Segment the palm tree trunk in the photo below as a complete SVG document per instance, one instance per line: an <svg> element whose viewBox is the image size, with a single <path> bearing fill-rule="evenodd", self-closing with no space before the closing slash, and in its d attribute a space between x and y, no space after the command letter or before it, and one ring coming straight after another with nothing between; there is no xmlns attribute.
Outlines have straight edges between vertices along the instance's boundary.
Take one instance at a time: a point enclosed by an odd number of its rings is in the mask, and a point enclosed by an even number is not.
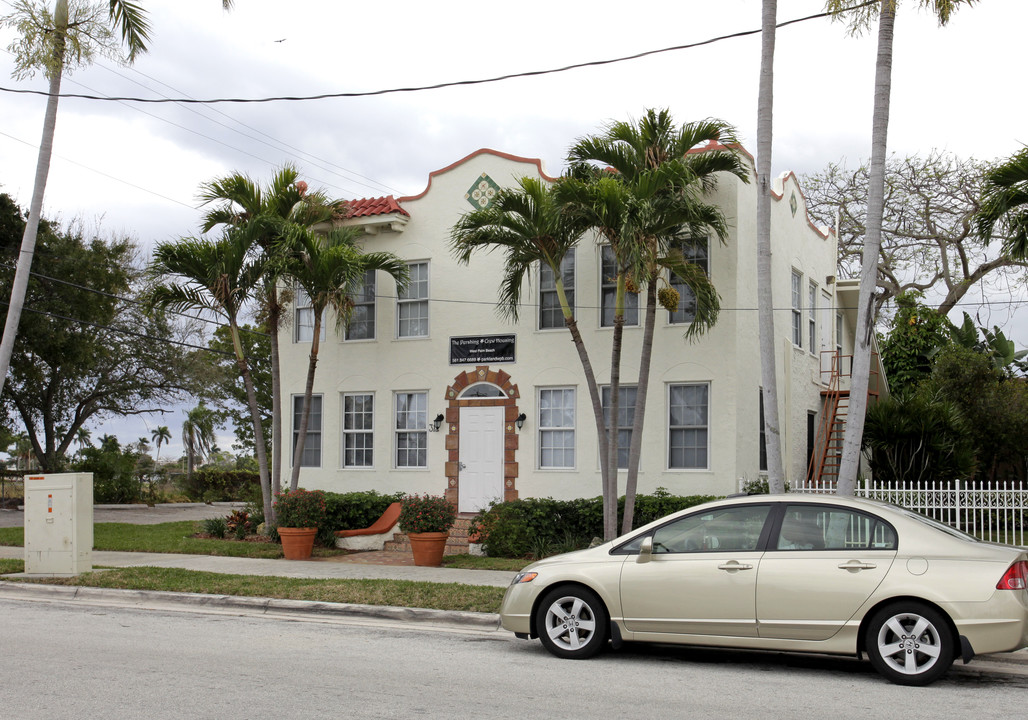
<svg viewBox="0 0 1028 720"><path fill-rule="evenodd" d="M276 525L272 500L271 485L268 461L261 417L252 376L243 349L238 326L234 314L230 314L230 329L238 367L243 380L246 393L254 431L255 447L258 463L265 523L265 527L272 527Z"/></svg>
<svg viewBox="0 0 1028 720"><path fill-rule="evenodd" d="M0 343L0 395L3 390L7 374L9 369L24 303L38 231L52 153L65 53L65 40L68 24L68 0L58 0L55 9L55 20L57 39L54 51L56 68L49 80L49 93L44 116L44 121L29 212L18 257L2 339Z"/></svg>
<svg viewBox="0 0 1028 720"><path fill-rule="evenodd" d="M623 344L625 283L624 279L619 273L615 306L611 361L609 425L606 429L608 439L607 468L608 475L605 483L603 500L604 516L604 540L608 541L617 536L618 484L618 440L617 419L619 407L620 373L620 362Z"/></svg>
<svg viewBox="0 0 1028 720"><path fill-rule="evenodd" d="M772 256L770 235L773 108L773 65L775 46L777 0L763 0L761 69L759 83L757 145L757 284L759 339L765 439L769 488L772 493L783 493L785 480L778 409L776 358L776 342L772 285Z"/></svg>
<svg viewBox="0 0 1028 720"><path fill-rule="evenodd" d="M636 392L636 399L629 455L628 472L626 483L626 499L621 533L631 532L634 519L634 505L637 491L638 475L649 379L657 309L657 275L653 274L647 284L646 303L646 311L640 361L639 377Z"/></svg>
<svg viewBox="0 0 1028 720"><path fill-rule="evenodd" d="M272 402L272 460L271 475L272 491L277 494L281 489L281 473L283 449L282 442L282 416L280 351L278 334L281 321L281 307L278 300L277 288L273 283L269 295L268 322L271 344Z"/></svg>
<svg viewBox="0 0 1028 720"><path fill-rule="evenodd" d="M298 486L300 470L304 452L316 369L320 342L321 318L322 313L316 310L314 319L313 336L299 428L297 432L297 439L292 468L290 486L290 490L296 490Z"/></svg>
<svg viewBox="0 0 1028 720"><path fill-rule="evenodd" d="M836 492L841 495L853 495L859 467L862 437L867 404L870 369L874 295L877 276L877 264L880 251L884 201L884 184L890 102L893 36L895 18L893 0L882 0L879 18L878 52L877 56L866 228L858 299L856 332L851 381L849 413L844 436L843 451Z"/></svg>

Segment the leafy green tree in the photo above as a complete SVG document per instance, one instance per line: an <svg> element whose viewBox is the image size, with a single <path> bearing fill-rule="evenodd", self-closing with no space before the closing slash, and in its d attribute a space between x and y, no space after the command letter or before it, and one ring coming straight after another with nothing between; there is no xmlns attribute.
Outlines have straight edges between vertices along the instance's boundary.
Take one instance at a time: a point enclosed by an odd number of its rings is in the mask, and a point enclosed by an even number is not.
<svg viewBox="0 0 1028 720"><path fill-rule="evenodd" d="M90 64L96 55L118 58L122 42L129 51L123 60L128 63L147 50L150 28L142 8L126 0L110 0L105 11L104 3L87 0L56 0L52 11L46 3L27 0L17 0L12 13L0 19L0 25L14 28L19 35L8 48L15 58L14 78L18 79L31 78L40 70L50 82L28 220L25 224L0 350L0 392L4 389L28 286L52 152L62 77L76 67ZM230 8L234 0L223 0L223 8ZM120 31L121 43L116 40L114 30Z"/></svg>
<svg viewBox="0 0 1028 720"><path fill-rule="evenodd" d="M921 303L921 294L916 292L901 294L897 299L897 310L892 320L891 329L881 341L881 358L891 393L900 394L915 390L920 383L930 376L934 357L939 350L950 342L951 324L946 317Z"/></svg>
<svg viewBox="0 0 1028 720"><path fill-rule="evenodd" d="M558 194L572 206L572 211L596 219L591 224L610 244L618 265L618 297L613 332L610 417L617 417L621 350L624 321L623 290L628 282L646 291L646 302L622 532L631 530L658 304L669 310L676 310L681 300L667 282L668 272L687 284L696 299L695 318L686 331L686 337L696 338L714 325L720 307L716 292L705 273L685 259L680 249L682 242L712 236L724 243L728 237L728 224L720 208L705 198L716 186L718 173L730 173L748 183L748 173L737 152L734 128L720 121L710 120L676 126L668 110L647 109L638 122L613 122L602 134L580 139L569 150L569 160L580 165L598 163L615 171L595 173L580 170L558 188ZM608 436L608 456L613 479L617 478L617 430L613 421Z"/></svg>
<svg viewBox="0 0 1028 720"><path fill-rule="evenodd" d="M394 254L385 252L363 252L355 241L363 233L359 228L343 227L332 229L322 236L304 228L294 228L288 236L284 271L308 297L313 315L313 333L306 382L293 462L290 489L297 490L304 451L320 345L321 327L326 310L331 309L336 317L338 326L343 327L349 319L353 306L353 296L361 286L367 273L371 271L384 271L394 279L399 293L407 287L409 279L408 265Z"/></svg>
<svg viewBox="0 0 1028 720"><path fill-rule="evenodd" d="M829 11L851 11L844 16L854 33L859 33L871 27L874 21L878 21L878 40L872 122L866 225L858 297L858 313L851 376L849 416L846 426L836 492L841 495L852 495L858 473L868 394L874 314L873 297L877 281L878 258L880 253L885 200L885 171L891 88L891 78L895 16L898 0L883 0L879 3L868 3L863 0L827 0L826 6ZM920 6L929 8L943 26L960 4L973 4L976 0L916 0Z"/></svg>
<svg viewBox="0 0 1028 720"><path fill-rule="evenodd" d="M139 454L130 448L121 448L116 437L104 435L100 447L88 447L83 449L80 460L72 466L75 471L93 473L93 500L97 503L128 503L137 502L140 498L140 486L136 479L136 470Z"/></svg>
<svg viewBox="0 0 1028 720"><path fill-rule="evenodd" d="M1023 360L1028 354L1028 350L1017 351L1014 341L1008 339L997 325L990 329L977 327L969 315L965 311L962 326L949 328L950 336L954 342L968 349L973 350L986 357L991 361L995 369L1012 375L1017 371L1024 373L1028 372L1028 364ZM979 340L979 330L983 337Z"/></svg>
<svg viewBox="0 0 1028 720"><path fill-rule="evenodd" d="M137 250L128 240L87 237L78 224L61 231L44 221L40 225L38 253L45 261L45 272L31 274L26 290L26 306L3 394L4 404L12 421L24 428L34 453L44 471L55 472L64 466L70 448L87 422L161 411L180 400L192 386L184 354L175 342L180 336L161 314L148 314L134 298L141 285L140 273L132 265ZM9 230L0 236L0 252L5 257L14 257L25 222L14 203L0 194L0 226ZM0 293L9 290L10 276L0 280Z"/></svg>

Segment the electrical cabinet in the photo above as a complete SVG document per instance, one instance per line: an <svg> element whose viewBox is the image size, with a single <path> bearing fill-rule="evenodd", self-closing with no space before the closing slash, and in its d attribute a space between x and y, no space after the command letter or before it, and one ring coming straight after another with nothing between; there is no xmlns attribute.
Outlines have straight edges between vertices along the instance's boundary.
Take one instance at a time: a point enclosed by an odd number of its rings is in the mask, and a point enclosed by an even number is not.
<svg viewBox="0 0 1028 720"><path fill-rule="evenodd" d="M93 523L93 473L63 473L25 476L24 524L25 574L73 575L92 570Z"/></svg>

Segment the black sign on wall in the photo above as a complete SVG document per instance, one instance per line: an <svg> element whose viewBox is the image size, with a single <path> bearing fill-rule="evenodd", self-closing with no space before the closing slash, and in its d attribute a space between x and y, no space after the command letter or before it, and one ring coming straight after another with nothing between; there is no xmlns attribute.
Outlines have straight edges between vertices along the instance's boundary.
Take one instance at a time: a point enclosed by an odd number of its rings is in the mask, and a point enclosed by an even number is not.
<svg viewBox="0 0 1028 720"><path fill-rule="evenodd" d="M503 335L467 336L450 338L450 365L469 364L491 364L516 362L516 334Z"/></svg>

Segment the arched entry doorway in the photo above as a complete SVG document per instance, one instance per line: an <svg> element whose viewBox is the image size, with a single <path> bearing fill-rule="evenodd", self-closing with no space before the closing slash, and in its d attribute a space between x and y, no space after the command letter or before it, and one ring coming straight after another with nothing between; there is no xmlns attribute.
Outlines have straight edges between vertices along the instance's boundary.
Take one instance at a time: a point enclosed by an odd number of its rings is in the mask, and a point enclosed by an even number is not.
<svg viewBox="0 0 1028 720"><path fill-rule="evenodd" d="M447 434L445 441L448 454L446 466L447 484L446 496L463 513L478 512L494 500L512 500L518 497L516 483L518 472L516 457L518 440L516 420L520 412L517 402L520 398L517 386L510 382L510 376L502 370L492 370L487 366L481 366L458 374L446 392L448 406L446 410Z"/></svg>

